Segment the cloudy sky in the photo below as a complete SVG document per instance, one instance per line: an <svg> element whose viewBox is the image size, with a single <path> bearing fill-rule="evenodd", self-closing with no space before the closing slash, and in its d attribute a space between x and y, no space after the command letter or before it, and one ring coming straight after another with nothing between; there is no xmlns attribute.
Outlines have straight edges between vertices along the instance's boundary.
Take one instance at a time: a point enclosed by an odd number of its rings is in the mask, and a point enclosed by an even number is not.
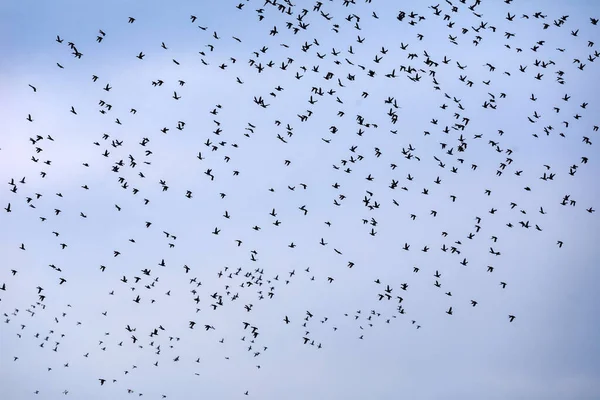
<svg viewBox="0 0 600 400"><path fill-rule="evenodd" d="M0 272L0 386L6 399L96 399L159 398L352 399L403 397L418 399L600 399L600 351L598 213L600 203L598 147L598 55L600 6L594 1L502 1L419 3L384 1L263 2L259 1L106 1L95 4L63 0L44 2L10 1L0 3L0 122L0 248L4 258Z"/></svg>

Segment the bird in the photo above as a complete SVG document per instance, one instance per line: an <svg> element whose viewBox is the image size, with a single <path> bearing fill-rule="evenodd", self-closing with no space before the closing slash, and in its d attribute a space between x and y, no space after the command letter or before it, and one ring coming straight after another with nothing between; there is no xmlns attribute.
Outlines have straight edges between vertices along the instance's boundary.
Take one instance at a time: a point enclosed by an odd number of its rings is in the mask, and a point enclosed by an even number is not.
<svg viewBox="0 0 600 400"><path fill-rule="evenodd" d="M203 366L221 374L221 362L201 363L197 345L220 341L211 351L236 364L234 374L244 374L235 346L224 344L241 331L248 352L277 368L277 360L264 355L278 332L258 325L274 316L283 334L304 343L303 350L321 349L333 333L345 334L338 319L348 315L347 328L364 330L341 345L351 351L357 340L383 340L381 326L390 329L408 313L415 328L425 327L412 298L421 297L435 305L448 297L469 299L476 319L496 318L492 308L482 314L469 280L481 286L492 300L513 295L505 280L487 287L479 271L504 275L507 254L533 249L534 259L556 245L561 251L576 252L583 231L574 229L567 247L552 234L561 212L577 225L583 217L593 223L595 210L576 190L595 163L590 149L598 126L589 123L593 102L586 93L569 90L577 82L594 82L596 18L565 15L552 21L540 11L518 18L511 0L505 0L505 12L483 15L479 0L428 6L427 12L406 10L391 14L372 1L343 0L339 9L319 0L310 6L267 0L255 11L242 1L231 4L229 12L209 16L202 8L178 16L182 26L166 24L164 11L150 6L134 28L95 33L96 46L76 33L85 20L65 19L73 42L58 37L39 48L58 65L48 80L30 80L35 97L16 97L23 111L7 116L9 125L29 136L31 155L19 147L8 131L0 149L10 164L2 230L7 243L21 250L11 260L2 289L7 331L23 336L38 323L25 323L22 314L40 319L52 308L52 331L42 343L36 357L46 371L48 340L56 353L85 344L76 338L120 335L110 325L121 320L133 342L100 338L98 346L81 351L89 361L102 352L125 359L137 353L135 364L124 373L130 378L147 364L168 369L157 357L168 352L173 363L196 359L195 377ZM73 256L86 253L82 268L98 259L100 276L91 275L98 294L79 284ZM110 368L96 362L101 390L126 391ZM349 288L362 309L354 312L333 307L338 289ZM285 304L297 292L319 302L319 309L297 317L298 297ZM145 61L124 79L117 79L112 64L134 59ZM76 332L95 304L106 304L102 325L83 323L86 332ZM28 280L25 268L32 257L53 269ZM225 19L253 31L252 38L215 30L231 30ZM140 380L128 382L128 393L148 396L148 387ZM53 114L45 96L57 104L68 94L71 117L64 108ZM556 163L547 146L564 147L567 164ZM417 29L397 43L370 32L374 27L393 39L407 29ZM197 44L196 53L184 57L178 48L190 41ZM447 297L427 297L432 285L445 288ZM65 61L55 42L66 45L75 60ZM574 194L553 200L552 196L568 186ZM533 136L510 136L507 126ZM478 252L498 262L473 259ZM128 43L130 50L116 51L118 43ZM452 261L466 267L455 275ZM65 359L78 368L87 369L91 366ZM142 52L149 40L156 51ZM108 16L125 25L125 16ZM92 104L81 99L99 94ZM439 309L454 315L447 303ZM461 23L467 15L476 22Z"/></svg>

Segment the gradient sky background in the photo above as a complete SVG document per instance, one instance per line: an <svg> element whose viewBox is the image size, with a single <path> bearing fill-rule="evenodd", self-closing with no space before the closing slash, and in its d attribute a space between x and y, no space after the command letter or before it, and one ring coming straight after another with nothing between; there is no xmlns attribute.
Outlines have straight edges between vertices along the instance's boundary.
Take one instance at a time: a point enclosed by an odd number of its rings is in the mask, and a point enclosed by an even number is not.
<svg viewBox="0 0 600 400"><path fill-rule="evenodd" d="M12 212L0 211L1 268L0 383L4 399L67 398L106 399L217 398L294 399L375 399L404 397L414 399L600 399L599 240L598 214L585 211L600 206L598 147L598 62L593 60L600 36L589 17L600 18L600 5L594 1L482 1L472 14L467 4L440 2L440 17L424 3L322 1L321 13L299 0L289 16L260 1L212 1L106 1L96 4L64 0L46 2L10 1L0 2L0 122L0 203ZM397 100L397 123L390 122L388 96ZM411 81L399 66L417 68L421 81ZM305 6L307 29L292 30ZM260 333L253 343L242 322L249 322ZM66 43L73 42L83 56L76 60ZM361 201L367 196L381 207L371 210ZM389 284L392 300L378 300ZM262 73L248 64L251 59L265 67ZM566 193L577 205L560 205ZM452 127L470 118L464 131ZM427 66L424 50L438 66ZM252 102L262 95L267 109ZM481 108L493 98L497 109ZM455 245L461 254L440 251ZM468 148L459 153L461 133ZM401 9L407 14L401 23L396 17ZM134 345L127 324L136 329ZM562 27L552 24L568 14ZM406 314L398 313L398 295ZM319 42L302 52L302 44ZM99 28L107 34L98 44ZM538 179L553 172L554 180ZM310 92L321 86L323 96ZM158 336L148 337L161 324Z"/></svg>

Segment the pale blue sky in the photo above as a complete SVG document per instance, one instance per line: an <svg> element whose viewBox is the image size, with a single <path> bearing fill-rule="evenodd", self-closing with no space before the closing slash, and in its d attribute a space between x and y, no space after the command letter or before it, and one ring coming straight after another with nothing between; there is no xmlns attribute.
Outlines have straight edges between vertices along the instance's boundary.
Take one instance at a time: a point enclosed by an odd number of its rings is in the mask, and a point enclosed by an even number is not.
<svg viewBox="0 0 600 400"><path fill-rule="evenodd" d="M0 273L0 365L0 386L6 399L54 399L189 398L193 396L223 399L377 399L403 397L415 399L600 399L600 323L597 288L600 261L598 213L585 211L600 207L598 147L598 62L593 55L600 44L599 28L589 18L600 18L600 6L594 1L482 1L473 14L461 1L439 2L440 16L428 4L385 1L322 1L321 12L297 0L290 16L259 0L210 2L107 1L93 5L67 0L40 3L29 0L0 3L0 38L4 54L0 61L0 181L2 185L0 219L0 248L5 258ZM400 67L414 68L422 79L413 82ZM73 41L82 58L73 57L67 43ZM307 29L297 27L305 6ZM576 206L559 204L568 193ZM389 284L391 300L379 300ZM248 60L265 67L261 74ZM467 148L459 152L461 133ZM398 295L406 314L398 313ZM559 28L552 23L569 15ZM260 96L268 108L253 103ZM393 96L398 108L384 102Z"/></svg>

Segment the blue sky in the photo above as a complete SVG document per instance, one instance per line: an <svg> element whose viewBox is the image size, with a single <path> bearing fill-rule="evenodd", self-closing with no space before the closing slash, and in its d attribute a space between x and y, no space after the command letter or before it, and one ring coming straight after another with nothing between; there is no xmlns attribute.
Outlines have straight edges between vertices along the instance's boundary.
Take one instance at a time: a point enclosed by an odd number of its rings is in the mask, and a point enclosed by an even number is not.
<svg viewBox="0 0 600 400"><path fill-rule="evenodd" d="M108 0L93 8L80 2L61 0L53 2L10 1L0 4L1 82L0 180L3 184L0 218L0 246L4 259L1 275L0 385L8 399L109 398L189 398L190 394L214 398L358 399L403 396L416 399L591 399L600 398L597 292L600 232L595 209L599 207L597 134L598 28L589 18L600 18L600 8L594 1L482 1L473 12L461 1L439 3L440 15L429 4L323 1L319 12L312 3L297 3L288 15L261 1L230 2L150 2ZM66 43L73 42L82 58L75 58ZM561 206L565 194L576 204ZM254 103L261 96L267 107Z"/></svg>

